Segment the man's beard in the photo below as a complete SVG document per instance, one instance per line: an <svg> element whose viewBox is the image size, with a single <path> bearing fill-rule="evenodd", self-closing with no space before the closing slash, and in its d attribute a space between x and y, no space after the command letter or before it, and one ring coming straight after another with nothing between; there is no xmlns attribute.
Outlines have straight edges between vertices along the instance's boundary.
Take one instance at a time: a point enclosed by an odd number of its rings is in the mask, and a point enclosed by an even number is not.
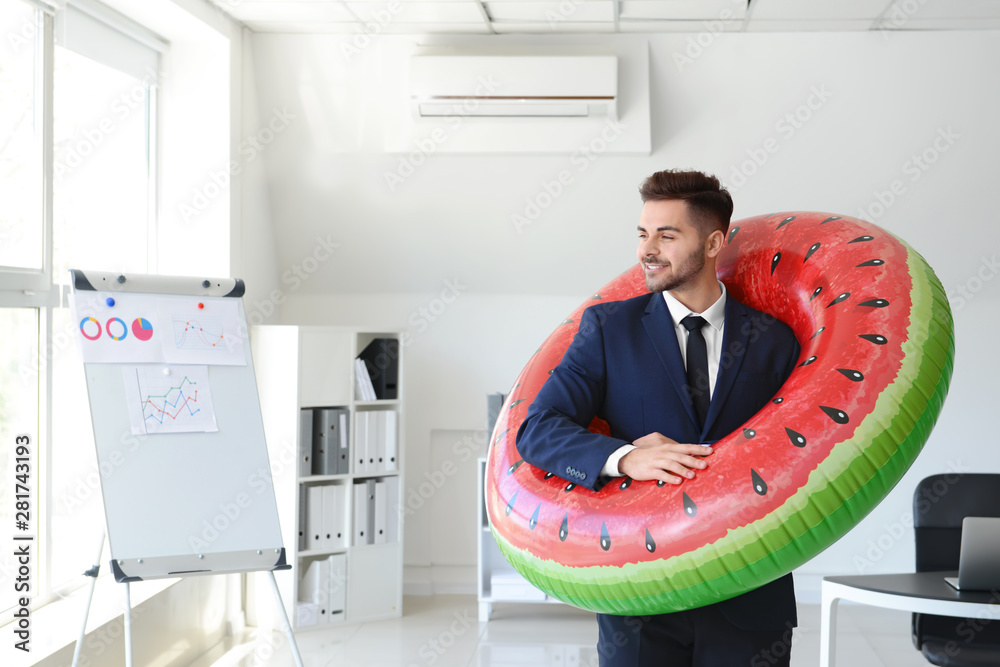
<svg viewBox="0 0 1000 667"><path fill-rule="evenodd" d="M652 292L661 292L674 290L689 281L705 267L705 257L703 248L698 248L686 257L675 273L661 278L646 276L646 287Z"/></svg>

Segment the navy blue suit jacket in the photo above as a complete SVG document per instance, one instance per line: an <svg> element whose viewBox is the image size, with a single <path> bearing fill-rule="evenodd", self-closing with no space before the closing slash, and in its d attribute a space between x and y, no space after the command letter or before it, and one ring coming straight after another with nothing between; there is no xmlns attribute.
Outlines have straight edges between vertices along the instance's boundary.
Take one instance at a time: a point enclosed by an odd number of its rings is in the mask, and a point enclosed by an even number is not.
<svg viewBox="0 0 1000 667"><path fill-rule="evenodd" d="M575 483L597 491L608 479L599 475L609 456L621 446L655 431L682 443L713 443L740 427L772 398L790 374L799 357L800 346L786 324L744 305L728 294L720 367L704 427L700 429L686 386L685 370L672 320L662 294L652 293L626 300L595 305L584 311L576 337L531 405L517 435L517 449L525 461ZM790 574L761 588L719 604L720 610L735 624L746 629L780 629L787 622L795 624L795 603ZM611 437L592 433L586 428L596 415L610 424Z"/></svg>

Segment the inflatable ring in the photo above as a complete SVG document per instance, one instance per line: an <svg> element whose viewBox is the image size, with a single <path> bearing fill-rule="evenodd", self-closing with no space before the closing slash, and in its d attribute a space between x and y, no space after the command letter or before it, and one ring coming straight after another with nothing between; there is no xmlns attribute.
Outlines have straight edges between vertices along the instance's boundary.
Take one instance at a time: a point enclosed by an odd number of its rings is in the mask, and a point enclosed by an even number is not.
<svg viewBox="0 0 1000 667"><path fill-rule="evenodd" d="M802 346L800 361L776 397L742 427L717 443L708 470L676 486L616 478L595 493L522 462L515 447L515 436L532 400L568 348L584 309L595 302L621 300L648 292L638 264L589 298L547 338L518 377L494 429L487 467L485 499L492 532L507 560L532 584L561 601L596 612L637 615L685 610L733 597L785 575L835 542L867 515L902 477L926 441L945 400L953 365L954 345L952 317L942 285L922 257L900 239L866 221L822 213L800 212L757 217L732 223L716 268L733 297L790 325ZM607 425L595 420L590 429L608 434Z"/></svg>

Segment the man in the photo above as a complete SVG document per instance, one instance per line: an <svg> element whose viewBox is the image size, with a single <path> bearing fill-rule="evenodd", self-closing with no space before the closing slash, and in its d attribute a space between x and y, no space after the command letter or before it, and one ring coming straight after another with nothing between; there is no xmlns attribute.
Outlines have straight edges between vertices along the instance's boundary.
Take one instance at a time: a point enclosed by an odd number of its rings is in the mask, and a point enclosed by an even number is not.
<svg viewBox="0 0 1000 667"><path fill-rule="evenodd" d="M800 347L788 326L733 299L716 276L716 259L725 242L733 206L730 195L715 177L698 172L667 171L653 173L639 188L643 206L639 221L637 254L650 294L627 300L595 305L585 311L574 341L533 402L517 435L517 447L524 460L557 476L573 472L571 481L597 490L613 476L680 484L711 467L712 444L741 426L773 397L797 363ZM791 632L797 621L791 574L745 594L697 609L644 618L598 614L599 634L598 650L602 666L691 665L721 667L789 664ZM586 429L595 415L609 422L611 436L595 434Z"/></svg>

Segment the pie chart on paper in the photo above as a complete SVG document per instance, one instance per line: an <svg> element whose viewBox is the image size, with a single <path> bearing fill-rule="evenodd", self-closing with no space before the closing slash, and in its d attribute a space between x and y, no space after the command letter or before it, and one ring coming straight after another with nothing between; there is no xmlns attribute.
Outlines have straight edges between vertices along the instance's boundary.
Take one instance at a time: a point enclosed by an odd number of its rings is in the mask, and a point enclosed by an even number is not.
<svg viewBox="0 0 1000 667"><path fill-rule="evenodd" d="M153 335L153 328L151 323L147 319L139 317L135 319L132 324L132 333L139 341L149 341Z"/></svg>

